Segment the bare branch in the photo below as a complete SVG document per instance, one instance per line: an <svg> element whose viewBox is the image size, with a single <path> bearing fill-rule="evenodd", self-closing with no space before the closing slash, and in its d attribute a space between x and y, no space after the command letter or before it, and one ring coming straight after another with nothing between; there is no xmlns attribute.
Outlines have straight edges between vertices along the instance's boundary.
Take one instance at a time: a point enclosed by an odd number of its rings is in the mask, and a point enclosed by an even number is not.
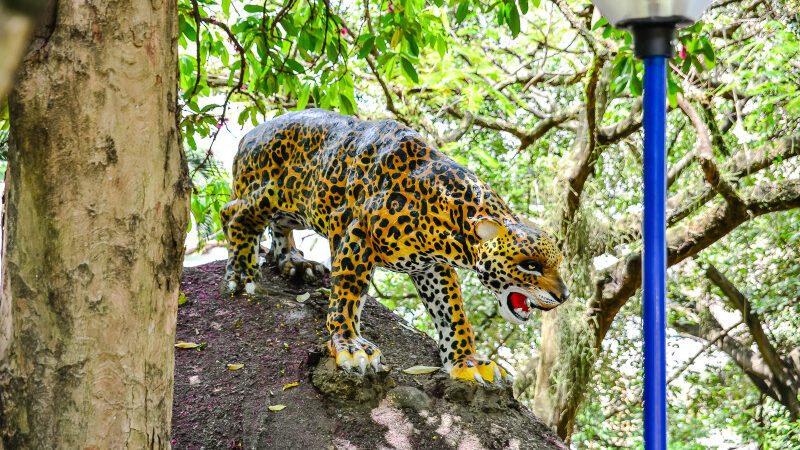
<svg viewBox="0 0 800 450"><path fill-rule="evenodd" d="M702 169L706 180L712 188L723 196L728 203L735 207L741 208L745 205L742 200L731 185L725 180L716 164L711 147L711 141L709 129L706 125L700 118L697 112L694 108L686 99L679 95L677 100L679 106L695 128L697 143L695 154L700 163Z"/></svg>
<svg viewBox="0 0 800 450"><path fill-rule="evenodd" d="M723 167L732 179L737 179L757 172L769 166L777 159L786 160L800 155L800 135L786 137L774 144L771 143L756 149L743 150L734 154ZM697 210L714 198L716 194L712 188L706 188L695 196L687 203L669 212L667 219L667 226L671 227ZM679 203L678 199L670 198L670 203Z"/></svg>
<svg viewBox="0 0 800 450"><path fill-rule="evenodd" d="M791 386L798 386L800 382L800 374L794 373L790 370L790 366L785 362L778 351L769 339L762 325L762 319L754 310L748 298L722 273L709 263L705 272L706 277L719 288L732 305L741 313L744 321L757 346L762 357L776 381L775 386L783 400L782 401L787 407L795 418L800 417L800 402L797 398L797 389L792 389Z"/></svg>
<svg viewBox="0 0 800 450"><path fill-rule="evenodd" d="M479 127L493 130L506 132L514 136L520 140L520 148L525 148L531 145L552 129L565 122L573 118L577 115L577 109L572 109L554 114L547 118L538 122L530 129L526 129L501 119L492 118L481 116L472 116L473 124ZM450 105L445 107L446 111L453 116L463 120L467 113L458 110L455 106Z"/></svg>
<svg viewBox="0 0 800 450"><path fill-rule="evenodd" d="M608 145L619 141L626 138L641 128L642 120L642 98L637 98L632 105L629 117L610 126L601 128L598 132L597 140L600 145Z"/></svg>

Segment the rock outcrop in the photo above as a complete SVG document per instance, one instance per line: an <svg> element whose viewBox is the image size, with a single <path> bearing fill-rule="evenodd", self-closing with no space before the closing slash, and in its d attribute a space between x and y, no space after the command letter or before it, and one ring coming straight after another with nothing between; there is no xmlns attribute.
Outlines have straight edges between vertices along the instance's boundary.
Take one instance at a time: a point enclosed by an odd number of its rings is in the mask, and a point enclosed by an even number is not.
<svg viewBox="0 0 800 450"><path fill-rule="evenodd" d="M401 372L407 367L440 365L435 342L372 299L367 300L363 311L362 334L381 348L390 370L363 377L337 370L324 349L327 294L322 285L299 285L286 282L269 269L265 269L260 291L250 296L231 296L220 293L224 263L218 262L184 270L182 288L187 301L179 307L177 340L198 345L195 349L176 349L173 419L173 448L346 449L563 449L567 448L543 423L513 398L510 387L485 387L450 380L442 371L414 375Z"/></svg>

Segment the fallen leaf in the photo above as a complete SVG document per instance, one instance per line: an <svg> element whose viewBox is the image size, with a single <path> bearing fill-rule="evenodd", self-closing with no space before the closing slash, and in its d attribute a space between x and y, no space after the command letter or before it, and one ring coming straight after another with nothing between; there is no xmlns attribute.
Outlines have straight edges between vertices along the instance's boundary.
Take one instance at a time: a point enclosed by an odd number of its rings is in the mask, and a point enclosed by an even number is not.
<svg viewBox="0 0 800 450"><path fill-rule="evenodd" d="M200 345L196 343L192 342L186 342L180 341L175 344L176 349L177 348L184 349L192 349L200 347Z"/></svg>
<svg viewBox="0 0 800 450"><path fill-rule="evenodd" d="M233 371L241 369L244 367L244 364L227 364L226 367L229 370Z"/></svg>
<svg viewBox="0 0 800 450"><path fill-rule="evenodd" d="M197 375L192 375L194 376L190 376L188 380L190 385L195 385L200 383L200 377Z"/></svg>
<svg viewBox="0 0 800 450"><path fill-rule="evenodd" d="M178 304L179 306L185 304L187 301L187 299L184 293L182 292L180 292L178 300Z"/></svg>
<svg viewBox="0 0 800 450"><path fill-rule="evenodd" d="M320 288L316 291L325 296L329 296L331 292L330 289L324 288Z"/></svg>
<svg viewBox="0 0 800 450"><path fill-rule="evenodd" d="M306 292L306 293L298 295L296 298L296 301L301 303L304 302L310 298L310 293Z"/></svg>
<svg viewBox="0 0 800 450"><path fill-rule="evenodd" d="M283 386L282 390L286 390L291 388L296 387L299 385L299 382L293 382Z"/></svg>
<svg viewBox="0 0 800 450"><path fill-rule="evenodd" d="M427 374L435 372L441 369L440 367L428 366L423 366L413 366L402 370L403 373L412 374L412 375Z"/></svg>
<svg viewBox="0 0 800 450"><path fill-rule="evenodd" d="M268 406L268 409L271 411L280 411L286 408L286 405L282 405L282 404L280 405L274 405Z"/></svg>

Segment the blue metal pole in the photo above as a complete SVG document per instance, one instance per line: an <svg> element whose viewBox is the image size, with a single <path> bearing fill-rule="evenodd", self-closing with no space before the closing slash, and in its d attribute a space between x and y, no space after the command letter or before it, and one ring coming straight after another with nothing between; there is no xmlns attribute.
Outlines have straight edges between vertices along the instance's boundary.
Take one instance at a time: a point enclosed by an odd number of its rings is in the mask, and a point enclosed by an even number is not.
<svg viewBox="0 0 800 450"><path fill-rule="evenodd" d="M666 172L665 138L666 118L667 58L663 56L649 56L644 59L644 89L643 112L644 140L644 166L643 279L644 386L644 441L646 450L667 450L665 335L666 261L666 227L665 218Z"/></svg>

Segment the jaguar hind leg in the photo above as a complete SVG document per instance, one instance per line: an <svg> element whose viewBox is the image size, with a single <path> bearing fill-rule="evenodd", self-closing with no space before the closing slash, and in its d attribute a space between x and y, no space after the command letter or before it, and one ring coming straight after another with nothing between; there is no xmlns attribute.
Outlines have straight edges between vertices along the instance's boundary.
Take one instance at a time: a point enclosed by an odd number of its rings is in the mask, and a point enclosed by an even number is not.
<svg viewBox="0 0 800 450"><path fill-rule="evenodd" d="M270 254L273 260L277 265L280 274L286 278L300 280L307 282L311 282L319 280L323 278L329 273L329 269L322 264L314 261L306 260L303 253L296 248L292 232L293 228L281 224L278 219L273 221L270 227L272 231L272 245ZM303 228L300 225L296 228Z"/></svg>
<svg viewBox="0 0 800 450"><path fill-rule="evenodd" d="M268 199L264 197L258 197L259 190L246 199L234 199L223 207L220 212L220 218L225 236L228 242L228 249L229 255L226 270L225 280L229 291L234 292L243 289L248 293L254 293L259 272L257 266L258 246L267 224L267 218L270 212Z"/></svg>

